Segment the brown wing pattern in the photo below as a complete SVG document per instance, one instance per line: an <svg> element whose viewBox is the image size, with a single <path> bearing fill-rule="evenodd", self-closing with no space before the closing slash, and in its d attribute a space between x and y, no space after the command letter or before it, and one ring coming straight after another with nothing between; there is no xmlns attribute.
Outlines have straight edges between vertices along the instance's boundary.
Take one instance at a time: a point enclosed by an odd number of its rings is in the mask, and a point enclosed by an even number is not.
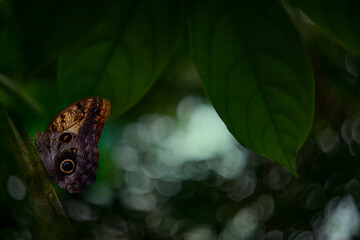
<svg viewBox="0 0 360 240"><path fill-rule="evenodd" d="M110 103L107 99L103 98L95 97L90 98L82 99L70 105L64 109L51 120L44 133L47 135L58 132L65 131L71 132L77 134L79 130L83 125L83 123L87 116L91 108L97 107L100 111L95 120L98 125L97 127L100 133L110 113Z"/></svg>
<svg viewBox="0 0 360 240"><path fill-rule="evenodd" d="M95 126L94 126L97 130L99 138L103 129L111 110L111 105L108 99L102 98L102 101L100 109L100 113L96 115L95 120Z"/></svg>
<svg viewBox="0 0 360 240"><path fill-rule="evenodd" d="M98 168L99 151L97 145L106 121L110 113L111 108L110 103L107 99L99 97L91 97L76 102L67 107L53 118L43 133L37 130L35 142L46 171L49 176L53 178L54 182L71 193L81 192L86 190L96 179L96 172ZM66 170L66 167L71 169L71 171Z"/></svg>

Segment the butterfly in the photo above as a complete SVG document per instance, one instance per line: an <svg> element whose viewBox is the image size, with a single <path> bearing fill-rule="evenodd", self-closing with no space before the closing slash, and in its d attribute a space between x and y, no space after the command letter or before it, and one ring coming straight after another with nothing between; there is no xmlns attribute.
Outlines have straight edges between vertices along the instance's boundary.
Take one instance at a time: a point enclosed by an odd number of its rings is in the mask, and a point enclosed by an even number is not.
<svg viewBox="0 0 360 240"><path fill-rule="evenodd" d="M47 173L54 181L57 185L71 193L78 193L87 190L91 184L95 182L99 156L98 142L105 124L110 113L111 107L109 100L99 97L90 97L78 101L68 106L55 116L50 122L43 133L39 131L36 132L35 141L35 145L39 153L45 169Z"/></svg>

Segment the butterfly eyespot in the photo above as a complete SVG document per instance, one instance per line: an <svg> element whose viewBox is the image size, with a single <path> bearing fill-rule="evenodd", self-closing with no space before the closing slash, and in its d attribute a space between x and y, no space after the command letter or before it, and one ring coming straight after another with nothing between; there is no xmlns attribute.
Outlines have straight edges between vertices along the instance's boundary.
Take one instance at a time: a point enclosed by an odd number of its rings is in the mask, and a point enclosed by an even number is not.
<svg viewBox="0 0 360 240"><path fill-rule="evenodd" d="M96 114L100 113L100 109L98 108L96 108L92 111Z"/></svg>
<svg viewBox="0 0 360 240"><path fill-rule="evenodd" d="M73 160L69 159L67 159L63 160L60 164L60 168L61 172L62 172L66 174L72 174L70 173L74 172L75 168L75 164Z"/></svg>
<svg viewBox="0 0 360 240"><path fill-rule="evenodd" d="M36 134L35 145L38 151L45 169L48 174L54 181L54 183L72 193L77 193L85 191L95 180L96 172L98 168L99 152L97 144L102 131L111 111L111 104L108 99L95 96L82 99L71 104L59 112L49 123L43 133L39 132Z"/></svg>
<svg viewBox="0 0 360 240"><path fill-rule="evenodd" d="M65 133L61 135L59 139L61 142L65 143L69 143L72 139L72 135L68 133Z"/></svg>

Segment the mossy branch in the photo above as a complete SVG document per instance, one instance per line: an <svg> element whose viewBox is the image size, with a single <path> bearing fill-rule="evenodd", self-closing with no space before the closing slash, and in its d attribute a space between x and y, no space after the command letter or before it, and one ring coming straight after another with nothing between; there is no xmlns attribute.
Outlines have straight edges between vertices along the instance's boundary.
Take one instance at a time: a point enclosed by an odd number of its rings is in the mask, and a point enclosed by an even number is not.
<svg viewBox="0 0 360 240"><path fill-rule="evenodd" d="M6 134L10 147L10 149L13 153L19 167L23 174L27 191L29 203L35 214L33 216L36 220L33 234L36 239L73 239L75 235L53 187L45 171L39 156L32 142L29 138L24 128L18 124L16 125L3 107L1 107L2 122L7 130Z"/></svg>

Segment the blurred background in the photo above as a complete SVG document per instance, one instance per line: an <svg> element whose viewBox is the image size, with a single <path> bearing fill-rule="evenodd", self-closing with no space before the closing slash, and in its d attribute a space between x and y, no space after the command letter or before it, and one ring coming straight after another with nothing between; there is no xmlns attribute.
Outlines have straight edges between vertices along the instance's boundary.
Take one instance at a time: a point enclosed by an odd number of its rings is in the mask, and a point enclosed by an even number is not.
<svg viewBox="0 0 360 240"><path fill-rule="evenodd" d="M199 240L266 239L270 240L351 239L360 239L360 216L358 211L360 202L360 133L359 58L346 51L337 43L325 37L301 11L293 10L292 16L302 36L313 68L316 85L316 100L315 117L311 134L298 155L297 164L299 179L295 177L284 168L244 148L233 138L207 99L186 47L180 46L175 54L177 58L171 62L160 78L137 104L121 116L111 116L105 126L99 143L100 155L97 181L83 194L70 194L54 185L56 191L72 227L80 239L170 239ZM34 139L36 130L43 131L53 116L66 106L58 91L54 76L56 72L56 61L49 61L39 73L22 78L14 76L10 79L2 74L13 70L4 67L0 76L0 98L12 119L24 125L30 138ZM28 202L28 190L25 186L23 173L19 170L14 155L5 138L1 138L0 185L0 210L1 216L0 239L34 239L34 234L37 230L32 223L37 217ZM26 105L42 107L40 113L35 113ZM21 100L26 102L21 109Z"/></svg>

